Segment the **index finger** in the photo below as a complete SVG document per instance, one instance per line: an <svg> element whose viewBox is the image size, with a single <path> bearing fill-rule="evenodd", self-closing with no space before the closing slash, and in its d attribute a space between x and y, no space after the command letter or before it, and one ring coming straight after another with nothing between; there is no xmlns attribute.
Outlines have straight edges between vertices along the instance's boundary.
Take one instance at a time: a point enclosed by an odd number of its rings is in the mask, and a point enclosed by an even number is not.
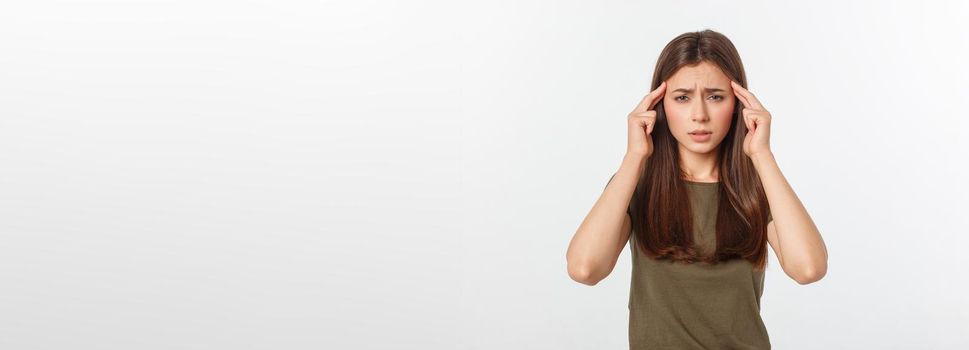
<svg viewBox="0 0 969 350"><path fill-rule="evenodd" d="M650 110L659 102L664 95L666 86L666 82L664 80L658 87L646 95L640 102L637 106L636 110L641 112Z"/></svg>
<svg viewBox="0 0 969 350"><path fill-rule="evenodd" d="M733 86L735 91L743 97L742 101L749 108L753 108L763 110L764 108L758 99L751 93L746 89L736 82L732 81Z"/></svg>

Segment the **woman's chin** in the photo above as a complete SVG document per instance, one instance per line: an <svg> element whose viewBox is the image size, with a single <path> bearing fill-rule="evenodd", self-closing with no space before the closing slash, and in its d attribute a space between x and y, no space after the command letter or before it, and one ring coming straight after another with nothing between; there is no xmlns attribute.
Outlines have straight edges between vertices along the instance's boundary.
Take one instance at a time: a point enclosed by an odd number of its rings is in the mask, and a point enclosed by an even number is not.
<svg viewBox="0 0 969 350"><path fill-rule="evenodd" d="M705 155L708 154L713 154L717 151L717 147L715 145L703 144L694 144L686 143L688 144L680 143L680 147L692 153Z"/></svg>

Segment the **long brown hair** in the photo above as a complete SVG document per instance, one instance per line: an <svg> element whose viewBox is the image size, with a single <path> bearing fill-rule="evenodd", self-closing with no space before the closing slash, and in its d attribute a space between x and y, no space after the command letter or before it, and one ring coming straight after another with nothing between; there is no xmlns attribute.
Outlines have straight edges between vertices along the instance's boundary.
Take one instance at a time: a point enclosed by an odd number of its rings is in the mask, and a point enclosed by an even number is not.
<svg viewBox="0 0 969 350"><path fill-rule="evenodd" d="M712 255L702 256L694 245L692 211L685 182L686 172L679 166L678 142L669 131L663 101L654 106L657 115L652 136L654 147L653 152L646 164L630 203L631 222L637 246L649 257L687 263L701 262L714 264L733 259L747 259L758 269L765 269L767 258L767 217L769 210L761 181L750 158L743 152L743 140L748 131L745 123L741 119L743 105L738 101L733 112L731 126L717 151L720 182L716 226L717 247ZM709 29L681 34L668 43L659 56L654 72L651 90L655 89L683 66L691 66L707 61L719 67L725 74L743 87L747 87L744 69L738 52L730 40L722 34Z"/></svg>

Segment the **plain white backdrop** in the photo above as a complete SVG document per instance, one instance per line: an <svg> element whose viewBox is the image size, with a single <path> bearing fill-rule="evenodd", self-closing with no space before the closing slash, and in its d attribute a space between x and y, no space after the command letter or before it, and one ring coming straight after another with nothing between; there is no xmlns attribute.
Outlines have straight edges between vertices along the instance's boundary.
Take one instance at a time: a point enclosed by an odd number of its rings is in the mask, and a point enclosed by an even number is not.
<svg viewBox="0 0 969 350"><path fill-rule="evenodd" d="M771 145L782 171L822 232L830 255L828 275L805 287L786 277L771 254L761 311L775 349L963 349L969 347L969 267L967 103L969 99L969 9L965 2L812 2L795 5L766 2L477 1L57 1L4 2L0 7L0 349L626 349L630 263L628 246L612 274L594 287L577 284L567 276L565 254L571 236L619 165L626 146L625 116L647 91L659 51L677 34L710 28L731 37L745 63L749 86L773 116Z"/></svg>

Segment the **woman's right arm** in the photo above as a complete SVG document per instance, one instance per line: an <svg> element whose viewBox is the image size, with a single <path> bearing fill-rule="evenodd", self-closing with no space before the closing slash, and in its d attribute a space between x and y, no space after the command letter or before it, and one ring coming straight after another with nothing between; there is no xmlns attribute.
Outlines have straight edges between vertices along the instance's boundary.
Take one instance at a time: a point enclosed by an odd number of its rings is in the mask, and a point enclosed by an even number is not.
<svg viewBox="0 0 969 350"><path fill-rule="evenodd" d="M629 238L631 230L631 222L628 212L629 204L647 162L653 151L651 132L654 128L657 116L653 106L663 101L666 85L665 80L655 89L646 95L629 114L627 120L627 150L620 167L582 222L572 238L566 254L568 274L573 280L590 286L596 284L610 274Z"/></svg>
<svg viewBox="0 0 969 350"><path fill-rule="evenodd" d="M631 222L627 211L632 196L647 158L627 154L624 158L619 170L608 183L600 196L584 219L571 240L566 254L569 275L574 281L591 286L595 285L610 274L627 242L631 231Z"/></svg>

